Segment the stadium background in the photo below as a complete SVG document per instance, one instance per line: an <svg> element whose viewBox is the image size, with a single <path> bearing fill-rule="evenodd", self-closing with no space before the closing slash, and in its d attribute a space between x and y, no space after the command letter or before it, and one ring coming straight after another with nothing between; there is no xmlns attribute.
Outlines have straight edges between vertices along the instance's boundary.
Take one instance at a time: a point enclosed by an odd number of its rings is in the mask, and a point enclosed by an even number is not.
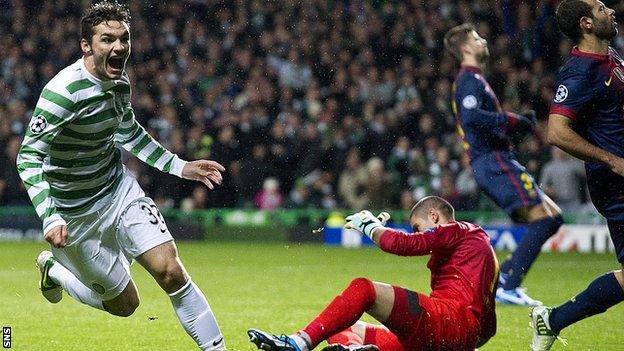
<svg viewBox="0 0 624 351"><path fill-rule="evenodd" d="M301 301L300 312L286 311L268 319L260 313L241 312L239 306L224 299L223 290L206 282L207 294L216 311L235 321L224 326L225 333L244 340L241 330L263 320L288 331L307 319L344 285L342 280L329 285L322 282L338 271L346 279L365 274L354 263L367 258L392 270L371 271L381 279L428 291L423 259L409 265L374 253L292 244L321 239L309 233L318 226L340 226L340 218L350 210L365 208L392 210L398 222L417 198L433 193L448 198L463 217L485 225L507 221L504 215L478 191L455 131L448 99L457 66L442 45L442 37L450 27L465 22L475 23L480 34L488 40L491 56L487 78L501 100L504 109L519 112L534 108L540 122L534 133L515 142L519 160L565 210L567 221L583 225L601 223L586 194L582 164L549 148L545 142L546 120L557 68L563 63L571 47L557 30L553 15L557 1L328 1L129 1L132 17L132 55L127 69L133 84L133 105L139 122L166 147L186 159L211 158L227 167L224 184L212 192L199 184L164 175L131 157L124 161L166 215L174 236L206 239L202 243L182 244L182 256L197 280L214 279L218 269L228 269L224 262L237 262L230 281L216 279L227 287L240 290L239 283L254 292L266 287L251 282L248 270L266 266L263 274L294 274L284 263L302 261L295 276L308 281L307 273L319 276L293 290L280 283L273 293L258 294L256 304L268 304L272 296ZM16 339L25 327L32 338L21 336L24 349L81 349L80 342L52 338L32 326L41 324L36 316L24 317L23 310L38 310L43 304L33 284L36 272L29 263L45 245L27 240L40 237L40 225L14 166L21 139L41 89L62 68L79 58L79 18L88 1L10 1L0 1L0 254L0 286L18 295L1 302L0 323L14 325ZM552 255L541 258L527 284L547 301L560 302L597 272L616 267L612 255ZM510 345L526 345L524 311L502 309L500 335L516 337ZM130 340L137 325L93 314L94 327L127 325ZM604 317L599 340L616 345L617 339L608 333L611 317ZM156 287L136 268L137 280L145 280L146 296L159 296ZM551 274L560 267L574 281L551 282ZM624 23L622 2L604 1L615 9L618 23ZM81 306L65 301L63 309L90 316ZM624 32L622 26L613 46L624 49ZM585 262L590 269L582 273L574 270L575 262ZM150 341L139 339L131 349L147 348ZM328 252L333 258L309 271L315 260L326 260ZM182 331L176 329L179 345L188 345ZM164 315L170 311L163 301L160 309L149 307ZM483 349L503 349L504 340ZM323 286L318 295L299 296ZM560 286L558 294L540 285ZM127 349L123 340L111 348ZM247 261L239 261L240 252L247 252ZM65 329L67 325L57 320L51 323ZM413 270L424 273L414 281ZM150 349L164 349L157 342Z"/></svg>

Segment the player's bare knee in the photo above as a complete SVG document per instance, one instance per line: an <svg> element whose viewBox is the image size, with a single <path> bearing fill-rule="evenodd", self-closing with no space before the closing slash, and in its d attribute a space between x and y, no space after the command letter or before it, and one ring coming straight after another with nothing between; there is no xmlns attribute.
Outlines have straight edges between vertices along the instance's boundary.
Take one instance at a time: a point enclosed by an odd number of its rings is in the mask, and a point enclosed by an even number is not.
<svg viewBox="0 0 624 351"><path fill-rule="evenodd" d="M162 273L160 284L165 291L169 293L175 292L183 287L186 283L188 279L184 270L182 266L179 261L174 259L169 261L166 265Z"/></svg>
<svg viewBox="0 0 624 351"><path fill-rule="evenodd" d="M117 317L118 316L123 317L127 317L131 316L135 312L139 305L139 304L138 300L136 303L133 302L122 306L118 311Z"/></svg>
<svg viewBox="0 0 624 351"><path fill-rule="evenodd" d="M109 301L105 301L103 304L106 311L113 315L121 317L129 317L135 312L138 307L140 303L138 296L126 296L120 299L118 298Z"/></svg>
<svg viewBox="0 0 624 351"><path fill-rule="evenodd" d="M360 277L354 279L350 282L350 286L370 286L372 287L373 282L366 278Z"/></svg>

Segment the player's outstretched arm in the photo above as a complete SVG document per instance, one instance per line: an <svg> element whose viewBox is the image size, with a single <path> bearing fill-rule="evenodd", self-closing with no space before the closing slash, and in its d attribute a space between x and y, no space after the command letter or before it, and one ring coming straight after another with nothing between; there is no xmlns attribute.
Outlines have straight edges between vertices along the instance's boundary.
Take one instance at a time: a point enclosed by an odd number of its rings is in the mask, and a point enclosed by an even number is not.
<svg viewBox="0 0 624 351"><path fill-rule="evenodd" d="M606 165L615 173L624 177L624 159L613 154L592 144L573 130L573 120L565 116L557 114L550 114L548 128L548 141L550 144L558 147L575 157L587 162L600 163Z"/></svg>
<svg viewBox="0 0 624 351"><path fill-rule="evenodd" d="M121 144L123 148L134 155L145 163L162 171L186 179L199 181L203 183L212 190L215 184L221 184L223 178L221 172L225 171L224 167L215 161L201 160L186 162L166 149L150 136L140 124L136 120L132 108L128 106L125 114L115 136L115 141Z"/></svg>
<svg viewBox="0 0 624 351"><path fill-rule="evenodd" d="M43 222L43 232L45 237L53 229L65 226L66 222L56 211L56 206L49 195L59 189L52 189L43 172L43 166L44 160L49 154L52 142L59 133L63 130L64 126L77 116L76 113L77 107L72 95L68 93L66 89L60 89L49 84L43 90L38 101L30 123L26 130L22 145L18 153L16 162L17 170L32 202L37 214ZM66 229L63 241L59 239L58 244L64 246L66 242ZM52 244L51 240L45 239Z"/></svg>
<svg viewBox="0 0 624 351"><path fill-rule="evenodd" d="M347 229L351 229L356 230L370 238L377 244L379 243L379 235L386 229L385 226L390 217L387 212L382 212L376 218L369 210L364 210L345 217L346 222L344 226Z"/></svg>

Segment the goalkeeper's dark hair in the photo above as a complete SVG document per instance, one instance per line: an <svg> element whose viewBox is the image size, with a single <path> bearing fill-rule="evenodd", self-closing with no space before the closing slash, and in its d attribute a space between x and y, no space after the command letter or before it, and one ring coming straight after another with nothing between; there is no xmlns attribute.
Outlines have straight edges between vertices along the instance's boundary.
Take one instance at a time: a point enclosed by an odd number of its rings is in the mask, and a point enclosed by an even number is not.
<svg viewBox="0 0 624 351"><path fill-rule="evenodd" d="M129 27L131 18L129 10L126 6L121 4L115 0L106 0L95 3L88 8L84 13L81 19L81 39L84 39L91 43L93 35L93 28L102 22L113 21L125 22Z"/></svg>
<svg viewBox="0 0 624 351"><path fill-rule="evenodd" d="M466 23L458 26L454 27L447 32L444 37L444 46L457 60L461 61L463 57L461 50L461 46L467 42L468 36L471 32L476 30L473 24Z"/></svg>
<svg viewBox="0 0 624 351"><path fill-rule="evenodd" d="M437 196L428 196L418 201L413 207L411 211L410 218L414 216L421 218L427 218L427 214L429 209L433 208L439 211L446 219L451 220L455 220L455 211L453 207L449 202L442 198Z"/></svg>
<svg viewBox="0 0 624 351"><path fill-rule="evenodd" d="M592 7L582 0L564 0L558 4L556 11L556 19L558 27L562 33L576 44L579 42L582 37L582 33L580 25L580 21L582 17L593 18Z"/></svg>

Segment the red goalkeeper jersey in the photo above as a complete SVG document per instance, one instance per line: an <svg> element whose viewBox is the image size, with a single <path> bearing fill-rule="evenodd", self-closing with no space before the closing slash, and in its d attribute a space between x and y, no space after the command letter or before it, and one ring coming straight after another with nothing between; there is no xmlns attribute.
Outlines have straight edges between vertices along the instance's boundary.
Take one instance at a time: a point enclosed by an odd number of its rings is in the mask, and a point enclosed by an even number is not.
<svg viewBox="0 0 624 351"><path fill-rule="evenodd" d="M496 331L495 298L495 289L499 273L498 262L489 241L489 237L481 227L467 222L452 222L434 228L428 231L408 234L390 229L383 232L380 238L379 246L384 251L402 256L411 256L432 255L427 265L431 272L431 297L456 300L466 305L468 309L472 310L481 325L480 337L487 340L494 335Z"/></svg>

